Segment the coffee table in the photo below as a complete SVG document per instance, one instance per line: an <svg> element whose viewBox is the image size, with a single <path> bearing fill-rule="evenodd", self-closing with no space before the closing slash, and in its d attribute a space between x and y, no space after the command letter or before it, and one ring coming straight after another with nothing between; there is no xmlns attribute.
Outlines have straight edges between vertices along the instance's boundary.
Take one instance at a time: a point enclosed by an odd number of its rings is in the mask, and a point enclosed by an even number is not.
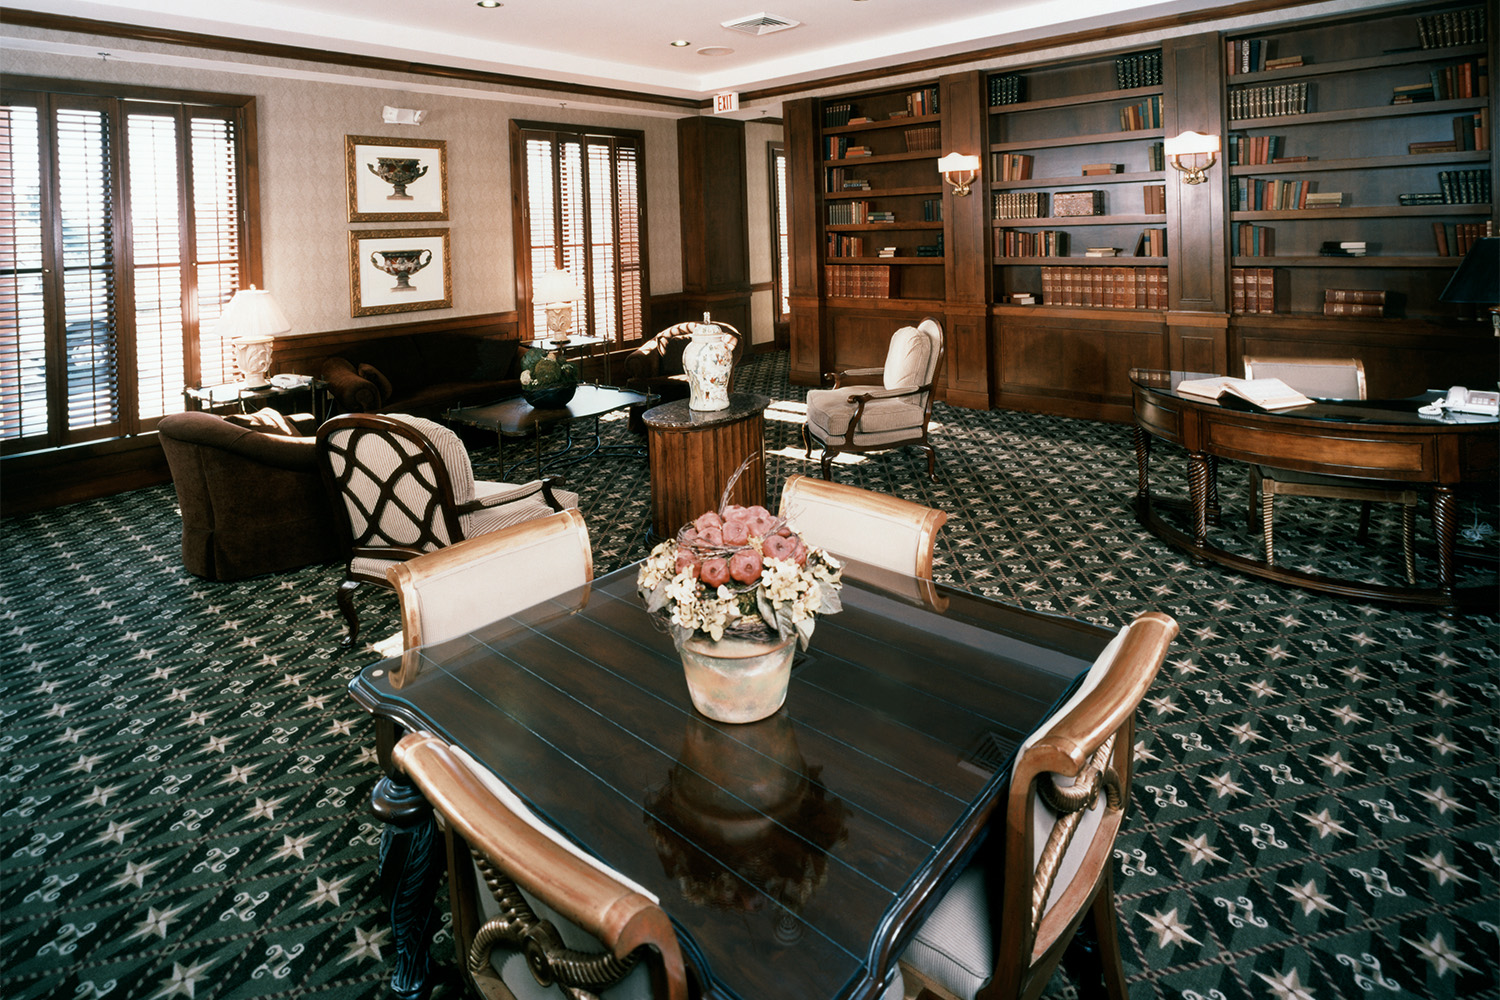
<svg viewBox="0 0 1500 1000"><path fill-rule="evenodd" d="M642 393L581 383L566 407L536 409L521 396L481 406L448 410L443 416L449 422L494 431L498 437L497 449L502 479L508 479L509 472L526 463L524 459L514 462L507 470L504 455L504 439L534 438L535 443L534 456L538 477L548 468L575 464L602 452L646 457L645 446L606 446L601 443L599 419L602 415L648 401L650 397ZM562 447L544 454L541 449L542 432L560 423L565 427L566 439ZM591 447L575 452L573 422L593 418Z"/></svg>

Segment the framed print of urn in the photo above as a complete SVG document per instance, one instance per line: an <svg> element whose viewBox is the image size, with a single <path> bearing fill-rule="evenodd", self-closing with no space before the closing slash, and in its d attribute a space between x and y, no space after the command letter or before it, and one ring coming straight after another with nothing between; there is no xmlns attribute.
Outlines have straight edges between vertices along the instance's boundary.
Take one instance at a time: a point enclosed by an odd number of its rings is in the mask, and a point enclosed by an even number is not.
<svg viewBox="0 0 1500 1000"><path fill-rule="evenodd" d="M445 229L354 230L349 233L351 302L351 316L360 316L452 307L449 231Z"/></svg>
<svg viewBox="0 0 1500 1000"><path fill-rule="evenodd" d="M449 220L446 145L445 140L427 140L387 137L347 135L346 140L346 166L349 222L399 222L444 221Z"/></svg>

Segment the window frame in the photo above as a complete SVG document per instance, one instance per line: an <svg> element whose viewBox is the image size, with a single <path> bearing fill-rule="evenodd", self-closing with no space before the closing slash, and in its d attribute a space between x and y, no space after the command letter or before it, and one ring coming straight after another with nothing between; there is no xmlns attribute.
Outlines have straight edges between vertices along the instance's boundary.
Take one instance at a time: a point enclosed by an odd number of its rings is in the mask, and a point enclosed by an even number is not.
<svg viewBox="0 0 1500 1000"><path fill-rule="evenodd" d="M768 169L769 220L773 303L773 324L779 329L786 328L790 322L791 237L789 197L790 191L790 177L788 160L784 141L772 141L767 143ZM785 197L779 188L783 183L788 188ZM778 175L778 160L781 169Z"/></svg>
<svg viewBox="0 0 1500 1000"><path fill-rule="evenodd" d="M135 256L129 187L127 124L129 115L159 113L175 120L181 258L177 269L191 279L182 281L181 305L182 354L186 381L199 379L203 335L198 307L197 248L193 243L193 174L183 168L191 162L193 137L189 124L196 108L232 123L239 249L237 288L263 284L262 269L255 97L0 73L0 86L9 105L38 107L43 239L44 301L47 310L47 431L0 441L0 456L62 449L153 432L158 416L142 417L140 411L135 292L133 270ZM52 110L71 105L94 105L108 118L110 169L111 252L115 302L114 333L118 382L114 389L117 418L105 424L69 431L66 401L68 370L55 359L66 357L66 320L61 312L63 275L55 263L61 260L62 227L54 220L57 206L57 161L52 148Z"/></svg>
<svg viewBox="0 0 1500 1000"><path fill-rule="evenodd" d="M533 285L531 235L532 231L526 148L526 132L537 132L576 137L585 147L583 161L587 164L587 138L594 137L631 140L635 146L635 189L640 285L640 330L633 335L621 328L619 340L606 342L606 351L637 343L647 337L650 324L649 236L647 191L646 135L643 130L588 125L512 119L510 123L511 178L513 213L513 252L515 264L517 329L522 341L532 340L537 324L530 293ZM580 279L581 302L591 312L593 299L588 286ZM619 245L618 215L613 235L615 246ZM619 302L618 287L619 275L615 272L615 302ZM586 183L580 186L586 199L589 187Z"/></svg>

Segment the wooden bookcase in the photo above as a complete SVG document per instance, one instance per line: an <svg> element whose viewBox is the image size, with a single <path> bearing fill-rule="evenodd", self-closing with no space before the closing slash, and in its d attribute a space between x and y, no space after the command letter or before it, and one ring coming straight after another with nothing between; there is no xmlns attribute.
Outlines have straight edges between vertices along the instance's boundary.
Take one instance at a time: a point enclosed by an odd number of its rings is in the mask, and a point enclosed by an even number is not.
<svg viewBox="0 0 1500 1000"><path fill-rule="evenodd" d="M1166 38L1157 49L1114 51L941 78L941 148L924 157L907 154L901 133L926 122L890 119L917 85L788 103L786 133L793 186L793 378L809 384L836 368L879 363L894 325L934 314L948 332L947 400L1121 421L1130 419L1129 368L1164 367L1238 374L1244 355L1364 358L1373 396L1406 395L1496 371L1497 343L1473 307L1445 304L1438 298L1461 259L1457 227L1493 223L1494 197L1464 203L1402 196L1441 192L1440 173L1465 171L1494 185L1496 166L1493 98L1479 89L1480 61L1493 88L1497 30L1492 9L1484 37L1423 38L1421 29L1478 4L1424 3L1273 23ZM829 236L864 235L868 246L896 246L894 258L852 258L897 273L892 299L828 295ZM1185 129L1220 135L1225 148L1203 184L1188 185L1152 147ZM1254 207L1233 202L1240 184L1345 194L1336 206ZM983 177L966 199L944 190L933 161L943 152L980 153ZM1324 315L1326 290L1386 294L1388 315ZM1468 64L1469 90L1435 94L1431 101L1391 103L1410 88ZM895 223L829 224L828 207L861 200L897 213ZM1451 141L1460 116L1485 120L1474 149L1411 151L1413 144ZM1232 143L1278 138L1280 163L1229 162ZM1042 217L996 219L995 201L1035 196L1047 202ZM1100 215L1058 216L1058 196L1100 191ZM1249 104L1264 87L1306 95L1307 109ZM1249 269L1266 279L1267 293L1253 303L1235 299L1236 281ZM1267 256L1240 248L1240 227L1268 229L1274 241ZM843 102L873 121L843 125L822 119L826 106ZM868 192L828 191L830 169L871 182ZM1018 243L1050 231L1067 239L1057 257ZM864 159L826 156L829 138L872 149ZM1150 64L1159 60L1160 76L1122 77L1119 60ZM1165 230L1165 256L1142 256L1145 230ZM1324 256L1324 243L1365 243L1363 256ZM914 259L914 247L944 237L942 259ZM1122 130L1121 112L1150 103L1152 116ZM1159 279L1151 299L1123 291L1149 274ZM922 203L942 197L942 223L920 219ZM1243 65L1251 41L1274 68ZM1056 288L1057 267L1090 292ZM1018 157L1029 157L1029 177L1008 173ZM1442 226L1449 253L1441 256L1433 225ZM1088 247L1115 248L1118 256L1087 256ZM1112 172L1084 175L1085 166L1102 164Z"/></svg>

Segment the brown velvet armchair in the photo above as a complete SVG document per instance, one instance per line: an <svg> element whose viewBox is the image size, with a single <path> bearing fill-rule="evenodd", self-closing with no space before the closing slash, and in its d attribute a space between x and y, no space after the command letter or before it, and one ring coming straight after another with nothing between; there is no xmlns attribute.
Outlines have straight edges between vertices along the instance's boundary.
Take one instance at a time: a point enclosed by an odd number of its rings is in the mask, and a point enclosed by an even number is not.
<svg viewBox="0 0 1500 1000"><path fill-rule="evenodd" d="M158 436L171 472L181 514L183 564L189 572L209 580L226 581L338 560L342 554L340 535L317 462L313 417L303 414L288 418L270 410L231 419L201 411L166 415L158 423Z"/></svg>

